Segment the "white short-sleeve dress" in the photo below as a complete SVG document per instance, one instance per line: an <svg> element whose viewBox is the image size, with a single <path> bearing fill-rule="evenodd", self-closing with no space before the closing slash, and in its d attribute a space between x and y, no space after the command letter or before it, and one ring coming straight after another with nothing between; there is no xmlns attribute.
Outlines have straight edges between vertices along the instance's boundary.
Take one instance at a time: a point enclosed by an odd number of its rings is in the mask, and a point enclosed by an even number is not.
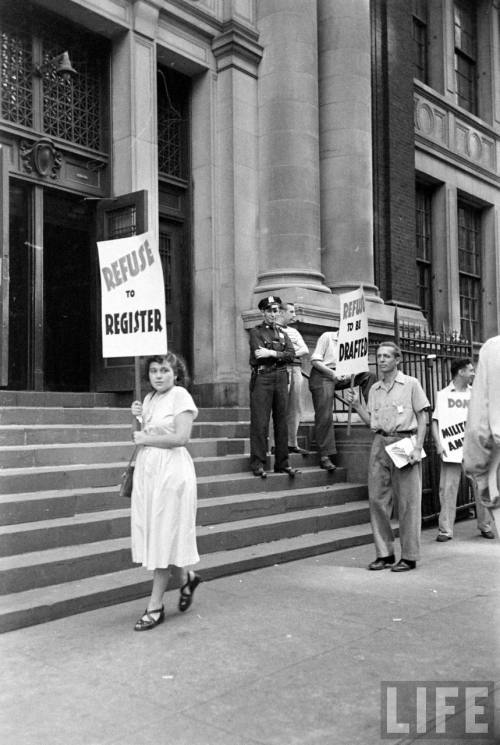
<svg viewBox="0 0 500 745"><path fill-rule="evenodd" d="M197 500L196 477L192 459L186 447L166 448L143 446L138 451L134 475L131 508L132 560L151 570L172 565L183 567L197 563L199 559L196 542L196 504ZM174 417L183 412L191 411L195 419L199 411L187 390L179 386L174 386L164 393L151 393L145 397L143 405L143 431L149 434L167 434L174 432Z"/></svg>

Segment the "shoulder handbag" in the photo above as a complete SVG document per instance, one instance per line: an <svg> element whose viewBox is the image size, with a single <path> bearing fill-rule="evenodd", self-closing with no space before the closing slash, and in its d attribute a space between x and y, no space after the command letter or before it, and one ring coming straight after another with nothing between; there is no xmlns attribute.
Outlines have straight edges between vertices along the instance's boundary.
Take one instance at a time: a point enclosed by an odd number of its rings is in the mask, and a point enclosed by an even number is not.
<svg viewBox="0 0 500 745"><path fill-rule="evenodd" d="M135 460L138 448L136 445L125 470L121 476L119 493L120 497L130 499L132 494L133 481L133 477L135 466Z"/></svg>

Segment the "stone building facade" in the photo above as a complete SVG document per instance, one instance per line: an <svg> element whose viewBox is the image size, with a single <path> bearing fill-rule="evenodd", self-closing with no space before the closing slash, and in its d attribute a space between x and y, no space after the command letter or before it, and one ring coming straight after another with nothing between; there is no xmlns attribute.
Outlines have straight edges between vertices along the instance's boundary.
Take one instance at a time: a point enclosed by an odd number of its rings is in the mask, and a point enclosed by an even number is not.
<svg viewBox="0 0 500 745"><path fill-rule="evenodd" d="M131 391L134 369L131 359L103 360L100 353L96 241L151 229L156 233L165 272L169 344L188 357L199 402L205 405L245 404L248 396L248 346L245 330L258 321L257 303L262 296L273 293L296 303L301 331L311 347L319 333L338 324L338 294L364 285L372 334L392 335L395 304L403 318L432 330L456 329L478 342L498 331L500 295L499 226L500 93L499 6L494 0L66 0L0 0L2 68L0 124L2 262L0 383L5 389Z"/></svg>

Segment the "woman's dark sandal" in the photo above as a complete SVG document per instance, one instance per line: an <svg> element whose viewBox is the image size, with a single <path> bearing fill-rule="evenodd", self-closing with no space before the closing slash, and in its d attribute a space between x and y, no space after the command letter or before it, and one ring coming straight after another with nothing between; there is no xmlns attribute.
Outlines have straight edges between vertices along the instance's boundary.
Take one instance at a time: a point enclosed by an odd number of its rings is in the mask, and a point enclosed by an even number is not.
<svg viewBox="0 0 500 745"><path fill-rule="evenodd" d="M190 579L190 573L188 570L187 576L187 580L185 584L180 587L180 596L178 606L179 611L184 612L188 610L192 603L194 591L198 585L202 582L202 578L192 571L193 579Z"/></svg>
<svg viewBox="0 0 500 745"><path fill-rule="evenodd" d="M151 629L157 626L165 620L164 605L160 609L150 610L146 610L143 615L136 623L134 627L134 631L142 631ZM157 618L154 618L152 614L159 614Z"/></svg>

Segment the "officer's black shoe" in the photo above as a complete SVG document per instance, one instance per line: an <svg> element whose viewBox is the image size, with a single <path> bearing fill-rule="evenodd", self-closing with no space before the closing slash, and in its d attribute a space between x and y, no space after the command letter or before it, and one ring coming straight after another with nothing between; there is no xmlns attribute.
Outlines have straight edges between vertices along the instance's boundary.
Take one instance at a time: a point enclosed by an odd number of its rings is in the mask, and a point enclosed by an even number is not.
<svg viewBox="0 0 500 745"><path fill-rule="evenodd" d="M296 473L300 473L300 469L295 469L289 466L290 467L280 468L275 468L274 471L276 473L286 473L291 478L295 478Z"/></svg>
<svg viewBox="0 0 500 745"><path fill-rule="evenodd" d="M264 479L267 478L267 472L261 467L253 469L253 472L254 476L259 476Z"/></svg>

